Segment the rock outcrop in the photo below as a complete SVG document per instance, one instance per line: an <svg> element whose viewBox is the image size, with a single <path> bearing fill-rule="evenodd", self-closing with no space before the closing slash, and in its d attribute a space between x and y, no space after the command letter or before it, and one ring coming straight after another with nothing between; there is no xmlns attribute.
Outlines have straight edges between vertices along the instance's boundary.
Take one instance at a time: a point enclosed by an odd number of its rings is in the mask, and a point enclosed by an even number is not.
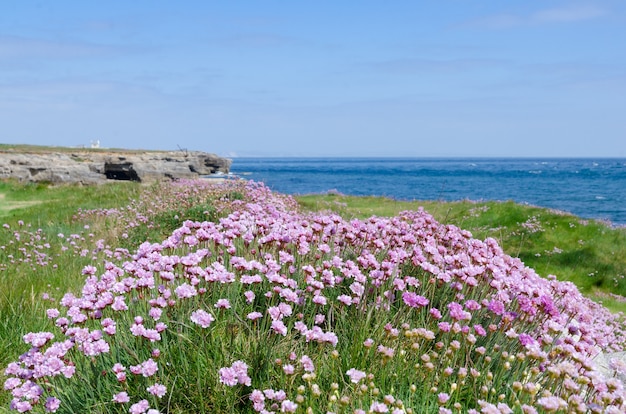
<svg viewBox="0 0 626 414"><path fill-rule="evenodd" d="M58 151L51 149L42 150L0 149L0 179L11 178L26 182L72 183L96 184L112 180L127 180L143 182L153 182L159 180L169 180L197 178L201 176L229 172L231 160L209 153L194 151L164 151L106 150L102 149L96 150L64 148Z"/></svg>

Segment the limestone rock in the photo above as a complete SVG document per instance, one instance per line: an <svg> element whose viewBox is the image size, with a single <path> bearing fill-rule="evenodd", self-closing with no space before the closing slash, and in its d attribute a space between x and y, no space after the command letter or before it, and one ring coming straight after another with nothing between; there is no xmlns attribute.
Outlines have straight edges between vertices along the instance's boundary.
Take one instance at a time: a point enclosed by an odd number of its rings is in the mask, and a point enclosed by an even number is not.
<svg viewBox="0 0 626 414"><path fill-rule="evenodd" d="M151 182L161 180L191 179L220 172L228 174L232 160L208 153L195 151L175 151L93 150L64 148L58 151L52 149L22 150L16 149L0 150L0 179L11 178L26 182L75 183L91 184L102 183L108 180L128 180L144 182Z"/></svg>

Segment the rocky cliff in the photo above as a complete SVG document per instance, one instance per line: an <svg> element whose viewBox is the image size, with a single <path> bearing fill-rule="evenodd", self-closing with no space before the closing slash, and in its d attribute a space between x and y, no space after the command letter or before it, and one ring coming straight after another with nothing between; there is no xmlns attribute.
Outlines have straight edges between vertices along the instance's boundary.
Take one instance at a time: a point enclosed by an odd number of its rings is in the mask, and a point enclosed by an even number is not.
<svg viewBox="0 0 626 414"><path fill-rule="evenodd" d="M0 179L13 178L26 182L40 182L63 183L78 182L86 184L95 184L113 180L129 180L143 182L151 182L159 180L174 180L184 178L195 178L216 173L228 173L232 161L213 154L195 151L159 151L71 149L67 148L57 151L53 149L21 149L17 148L0 149Z"/></svg>

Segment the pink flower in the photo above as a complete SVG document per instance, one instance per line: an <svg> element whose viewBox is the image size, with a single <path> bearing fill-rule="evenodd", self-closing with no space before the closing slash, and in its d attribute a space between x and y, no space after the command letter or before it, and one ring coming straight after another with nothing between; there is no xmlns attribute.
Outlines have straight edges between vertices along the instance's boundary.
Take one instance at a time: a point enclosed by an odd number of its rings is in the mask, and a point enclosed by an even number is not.
<svg viewBox="0 0 626 414"><path fill-rule="evenodd" d="M130 407L129 412L131 414L141 414L145 413L148 409L149 405L148 401L144 399L134 404Z"/></svg>
<svg viewBox="0 0 626 414"><path fill-rule="evenodd" d="M230 367L224 367L219 370L220 382L228 386L234 386L238 384L249 386L251 385L251 378L247 375L248 366L243 361L239 360L233 363Z"/></svg>
<svg viewBox="0 0 626 414"><path fill-rule="evenodd" d="M282 321L278 320L274 320L271 324L271 329L275 332L283 336L286 336L287 332L287 328Z"/></svg>
<svg viewBox="0 0 626 414"><path fill-rule="evenodd" d="M448 304L448 308L450 312L450 316L455 320L470 320L472 315L468 312L463 310L463 307L459 304L455 302L452 302Z"/></svg>
<svg viewBox="0 0 626 414"><path fill-rule="evenodd" d="M475 324L477 325L474 325L474 329L477 335L482 336L486 336L486 331L483 327L483 326L479 324Z"/></svg>
<svg viewBox="0 0 626 414"><path fill-rule="evenodd" d="M197 290L192 286L186 283L183 283L174 290L175 294L181 299L185 298L189 298L197 295Z"/></svg>
<svg viewBox="0 0 626 414"><path fill-rule="evenodd" d="M198 309L192 313L190 318L192 322L193 322L199 325L203 328L208 328L213 321L215 320L213 316L207 312L201 309Z"/></svg>
<svg viewBox="0 0 626 414"><path fill-rule="evenodd" d="M54 338L53 334L49 332L44 332L34 333L30 332L23 336L24 342L30 344L34 347L39 348L43 347L48 341Z"/></svg>
<svg viewBox="0 0 626 414"><path fill-rule="evenodd" d="M237 376L239 383L244 385L251 386L251 380L247 373L248 368L247 364L240 360L236 360L232 365L232 368L235 372Z"/></svg>
<svg viewBox="0 0 626 414"><path fill-rule="evenodd" d="M553 412L563 408L567 407L567 402L560 398L555 396L551 396L547 397L542 397L537 400L538 405L544 409L549 412Z"/></svg>
<svg viewBox="0 0 626 414"><path fill-rule="evenodd" d="M139 374L139 373L145 377L149 377L155 374L158 370L158 365L154 360L150 358L137 366L131 366L131 371L135 374Z"/></svg>
<svg viewBox="0 0 626 414"><path fill-rule="evenodd" d="M350 306L352 303L352 299L350 296L343 294L339 296L338 295L337 300L347 306Z"/></svg>
<svg viewBox="0 0 626 414"><path fill-rule="evenodd" d="M388 407L385 403L377 402L373 402L370 406L370 412L377 413L387 413L388 411Z"/></svg>
<svg viewBox="0 0 626 414"><path fill-rule="evenodd" d="M280 309L276 306L271 306L273 307L269 307L267 311L270 316L272 320L278 320L282 319L283 315L281 314Z"/></svg>
<svg viewBox="0 0 626 414"><path fill-rule="evenodd" d="M164 385L156 383L154 385L150 386L146 389L149 393L158 397L158 398L162 398L166 393L167 389Z"/></svg>
<svg viewBox="0 0 626 414"><path fill-rule="evenodd" d="M245 291L244 294L247 303L251 303L254 301L255 297L255 296L254 292L250 291Z"/></svg>
<svg viewBox="0 0 626 414"><path fill-rule="evenodd" d="M152 307L149 312L149 316L153 318L155 320L159 320L162 314L162 309L154 307Z"/></svg>
<svg viewBox="0 0 626 414"><path fill-rule="evenodd" d="M261 318L262 316L263 315L259 312L252 312L247 315L247 318L251 320L255 320Z"/></svg>
<svg viewBox="0 0 626 414"><path fill-rule="evenodd" d="M50 309L47 309L46 313L48 318L52 319L56 318L60 316L60 313L58 309L54 308Z"/></svg>
<svg viewBox="0 0 626 414"><path fill-rule="evenodd" d="M122 296L116 296L112 305L110 307L116 311L123 311L128 310L128 306L125 304L124 297Z"/></svg>
<svg viewBox="0 0 626 414"><path fill-rule="evenodd" d="M228 367L224 367L219 370L220 379L218 380L222 383L228 386L234 386L238 384L237 374L236 373L232 368Z"/></svg>
<svg viewBox="0 0 626 414"><path fill-rule="evenodd" d="M46 399L45 406L46 412L56 412L60 406L60 400L54 397L49 397Z"/></svg>
<svg viewBox="0 0 626 414"><path fill-rule="evenodd" d="M295 369L293 365L289 364L285 364L284 366L283 364L283 370L287 375L291 375L294 373Z"/></svg>
<svg viewBox="0 0 626 414"><path fill-rule="evenodd" d="M230 302L226 299L219 299L214 306L219 309L230 309L231 307Z"/></svg>
<svg viewBox="0 0 626 414"><path fill-rule="evenodd" d="M20 379L13 377L11 377L6 380L4 384L4 389L7 390L11 390L20 386L22 383Z"/></svg>
<svg viewBox="0 0 626 414"><path fill-rule="evenodd" d="M306 372L314 372L315 368L313 362L310 357L306 356L308 355L303 355L300 359L300 363L302 364L303 368Z"/></svg>
<svg viewBox="0 0 626 414"><path fill-rule="evenodd" d="M152 342L160 341L161 337L158 331L154 329L145 329L142 334L142 336Z"/></svg>
<svg viewBox="0 0 626 414"><path fill-rule="evenodd" d="M413 292L407 292L402 293L402 298L405 304L411 307L415 308L424 307L428 305L429 301L428 299L424 297Z"/></svg>
<svg viewBox="0 0 626 414"><path fill-rule="evenodd" d="M126 403L130 401L130 399L127 393L128 392L123 391L119 393L114 395L113 396L112 401L118 403Z"/></svg>
<svg viewBox="0 0 626 414"><path fill-rule="evenodd" d="M103 331L109 335L115 335L116 331L116 324L114 320L110 318L106 318L101 321L101 323L103 327Z"/></svg>
<svg viewBox="0 0 626 414"><path fill-rule="evenodd" d="M16 410L21 413L29 411L31 411L33 407L32 406L29 401L21 401L17 399L14 399L11 403L11 408Z"/></svg>
<svg viewBox="0 0 626 414"><path fill-rule="evenodd" d="M283 400L281 404L281 412L288 413L292 413L296 412L296 410L298 406L299 405L289 400Z"/></svg>
<svg viewBox="0 0 626 414"><path fill-rule="evenodd" d="M356 384L357 383L361 380L366 377L366 373L362 371L357 370L353 368L350 368L346 373L350 378L351 382Z"/></svg>
<svg viewBox="0 0 626 414"><path fill-rule="evenodd" d="M451 328L451 327L450 323L446 322L440 322L438 325L440 331L445 332L449 332Z"/></svg>
<svg viewBox="0 0 626 414"><path fill-rule="evenodd" d="M497 315L499 315L503 314L505 310L504 305L501 301L492 300L488 305L488 309Z"/></svg>
<svg viewBox="0 0 626 414"><path fill-rule="evenodd" d="M384 357L391 358L394 356L395 352L396 351L392 348L381 345L379 345L377 349L377 351L383 355Z"/></svg>
<svg viewBox="0 0 626 414"><path fill-rule="evenodd" d="M324 306L325 305L327 304L327 298L321 295L315 295L313 298L313 303Z"/></svg>

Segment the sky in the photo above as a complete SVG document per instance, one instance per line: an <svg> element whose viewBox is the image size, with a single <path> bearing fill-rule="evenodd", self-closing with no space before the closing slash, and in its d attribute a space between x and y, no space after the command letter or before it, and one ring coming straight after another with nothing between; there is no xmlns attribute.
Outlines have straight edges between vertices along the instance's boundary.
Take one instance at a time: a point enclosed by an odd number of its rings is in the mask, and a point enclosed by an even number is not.
<svg viewBox="0 0 626 414"><path fill-rule="evenodd" d="M567 1L538 0L342 1L158 1L41 1L21 0L0 12L0 143L87 147L98 140L101 147L113 148L205 151L228 157L258 156L507 157L626 157L626 4L623 0Z"/></svg>

